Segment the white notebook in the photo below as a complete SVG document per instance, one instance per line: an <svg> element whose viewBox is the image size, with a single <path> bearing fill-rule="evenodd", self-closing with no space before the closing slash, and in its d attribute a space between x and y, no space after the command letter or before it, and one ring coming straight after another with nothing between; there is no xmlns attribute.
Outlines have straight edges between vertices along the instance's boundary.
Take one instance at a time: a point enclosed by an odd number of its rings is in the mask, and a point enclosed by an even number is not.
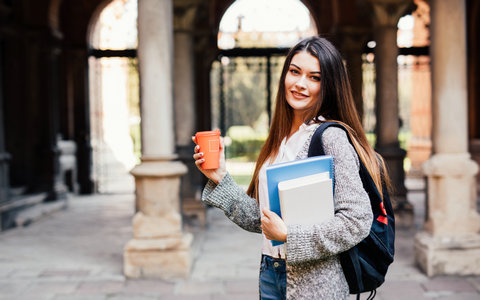
<svg viewBox="0 0 480 300"><path fill-rule="evenodd" d="M278 185L279 196L282 218L287 225L292 224L297 224L308 225L321 223L334 216L334 206L332 180L329 177L329 172L315 174L279 182Z"/></svg>

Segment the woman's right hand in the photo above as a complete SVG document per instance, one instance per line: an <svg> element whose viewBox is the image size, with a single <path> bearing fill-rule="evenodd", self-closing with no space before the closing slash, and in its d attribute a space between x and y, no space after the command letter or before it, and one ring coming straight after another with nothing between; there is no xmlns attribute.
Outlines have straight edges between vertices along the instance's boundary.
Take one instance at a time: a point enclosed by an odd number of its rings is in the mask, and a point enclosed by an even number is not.
<svg viewBox="0 0 480 300"><path fill-rule="evenodd" d="M220 155L219 168L215 169L204 169L200 166L204 161L203 157L203 153L202 153L199 145L194 146L194 153L193 157L195 160L195 164L200 171L208 178L217 184L223 179L227 172L226 169L225 159L224 146L224 142L222 137L220 137ZM197 144L194 136L192 136L192 139L195 144Z"/></svg>

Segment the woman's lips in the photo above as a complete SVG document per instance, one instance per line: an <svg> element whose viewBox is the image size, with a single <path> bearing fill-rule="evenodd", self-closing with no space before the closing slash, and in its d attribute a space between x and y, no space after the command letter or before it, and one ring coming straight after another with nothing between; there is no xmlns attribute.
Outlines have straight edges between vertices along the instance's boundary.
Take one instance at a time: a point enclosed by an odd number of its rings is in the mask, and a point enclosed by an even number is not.
<svg viewBox="0 0 480 300"><path fill-rule="evenodd" d="M309 96L302 93L292 90L291 92L294 97L298 99L303 99L308 97Z"/></svg>

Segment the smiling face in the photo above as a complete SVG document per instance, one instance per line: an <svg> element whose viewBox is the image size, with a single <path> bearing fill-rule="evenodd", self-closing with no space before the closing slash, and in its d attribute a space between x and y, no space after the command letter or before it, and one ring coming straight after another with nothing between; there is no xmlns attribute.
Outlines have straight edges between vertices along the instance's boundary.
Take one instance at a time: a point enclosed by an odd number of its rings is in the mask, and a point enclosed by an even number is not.
<svg viewBox="0 0 480 300"><path fill-rule="evenodd" d="M287 103L293 108L296 117L300 117L308 108L312 107L319 98L321 86L321 74L320 65L318 59L305 51L301 51L294 55L291 62L285 78L285 91Z"/></svg>

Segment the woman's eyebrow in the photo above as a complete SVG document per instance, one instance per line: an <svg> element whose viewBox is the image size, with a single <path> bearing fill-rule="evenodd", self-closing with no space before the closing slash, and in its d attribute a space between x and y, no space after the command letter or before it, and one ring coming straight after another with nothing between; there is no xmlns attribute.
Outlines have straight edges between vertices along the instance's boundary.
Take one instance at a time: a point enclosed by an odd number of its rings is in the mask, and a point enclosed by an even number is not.
<svg viewBox="0 0 480 300"><path fill-rule="evenodd" d="M313 74L317 74L321 75L321 72L319 71L313 71L309 73ZM290 65L295 67L301 70L303 69L293 63L290 64Z"/></svg>
<svg viewBox="0 0 480 300"><path fill-rule="evenodd" d="M293 63L290 64L290 65L295 67L301 70L301 68Z"/></svg>

